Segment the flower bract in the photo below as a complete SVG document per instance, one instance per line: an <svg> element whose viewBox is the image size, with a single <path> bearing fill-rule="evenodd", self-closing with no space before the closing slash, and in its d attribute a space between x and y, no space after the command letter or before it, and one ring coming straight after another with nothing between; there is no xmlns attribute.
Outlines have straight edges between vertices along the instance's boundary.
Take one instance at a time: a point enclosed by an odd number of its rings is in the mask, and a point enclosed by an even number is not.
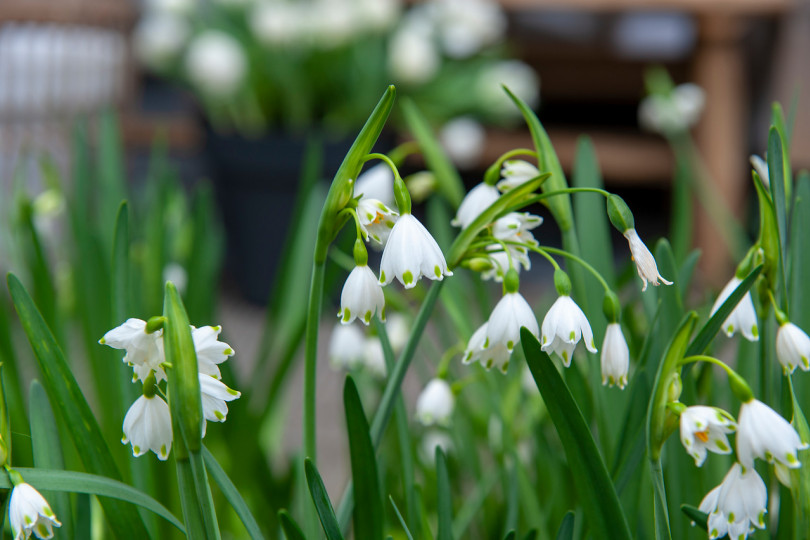
<svg viewBox="0 0 810 540"><path fill-rule="evenodd" d="M436 280L442 280L444 276L451 276L452 272L448 268L444 256L435 240L421 223L410 214L404 214L396 221L382 255L381 263L380 281L383 285L387 285L396 277L405 288L413 288L422 276Z"/></svg>
<svg viewBox="0 0 810 540"><path fill-rule="evenodd" d="M619 323L610 323L607 327L601 353L601 364L602 384L612 386L616 385L623 389L627 386L629 366L629 348L623 334Z"/></svg>
<svg viewBox="0 0 810 540"><path fill-rule="evenodd" d="M758 474L755 469L744 467L736 462L726 475L721 484L709 492L700 503L699 510L708 514L708 530L710 539L720 538L726 535L736 540L746 539L755 526L761 529L765 528L764 516L766 512L767 492L765 484Z"/></svg>
<svg viewBox="0 0 810 540"><path fill-rule="evenodd" d="M365 324L369 325L374 315L378 314L381 320L385 321L385 300L381 285L371 269L366 264L354 268L347 278L341 293L341 308L338 315L342 324L349 324L358 318Z"/></svg>
<svg viewBox="0 0 810 540"><path fill-rule="evenodd" d="M53 527L60 527L61 523L57 519L45 498L30 484L24 482L14 486L11 493L8 510L8 517L14 540L27 540L32 534L41 539L49 539L53 537Z"/></svg>
<svg viewBox="0 0 810 540"><path fill-rule="evenodd" d="M148 397L144 395L138 398L129 409L124 419L122 443L127 444L131 442L134 457L138 457L152 450L160 460L166 460L171 449L172 437L171 417L167 403L159 396Z"/></svg>
<svg viewBox="0 0 810 540"><path fill-rule="evenodd" d="M708 451L720 454L729 454L731 450L726 434L733 432L736 428L736 422L724 411L713 407L703 406L692 406L687 408L680 414L680 433L681 441L685 449L695 460L696 466L700 467L704 463Z"/></svg>
<svg viewBox="0 0 810 540"><path fill-rule="evenodd" d="M670 286L672 283L664 278L659 274L656 262L652 254L640 238L635 229L629 228L623 234L628 241L632 256L637 268L638 273L643 282L642 292L646 290L648 282L654 286L659 285L659 282Z"/></svg>
<svg viewBox="0 0 810 540"><path fill-rule="evenodd" d="M541 349L548 354L556 353L562 358L565 366L569 366L577 343L582 339L587 349L593 353L597 352L593 339L593 332L585 315L576 303L568 295L560 295L545 316L542 325Z"/></svg>
<svg viewBox="0 0 810 540"><path fill-rule="evenodd" d="M802 442L797 432L785 419L764 403L755 399L742 404L738 418L737 443L737 453L738 459L742 465L748 468L753 467L755 458L764 459L771 463L778 462L790 468L801 467L797 455L798 450L809 447L806 443Z"/></svg>
<svg viewBox="0 0 810 540"><path fill-rule="evenodd" d="M756 313L750 292L750 290L739 302L724 322L722 328L730 338L737 330L749 341L758 341L759 338ZM735 276L729 282L720 293L712 308L710 316L715 313L742 282L743 281Z"/></svg>

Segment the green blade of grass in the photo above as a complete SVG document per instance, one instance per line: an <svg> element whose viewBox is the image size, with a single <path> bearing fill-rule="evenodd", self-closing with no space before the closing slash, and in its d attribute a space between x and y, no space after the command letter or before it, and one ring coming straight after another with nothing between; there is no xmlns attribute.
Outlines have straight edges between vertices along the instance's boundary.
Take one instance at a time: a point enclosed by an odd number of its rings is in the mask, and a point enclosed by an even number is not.
<svg viewBox="0 0 810 540"><path fill-rule="evenodd" d="M310 459L306 457L305 462L305 473L310 492L325 533L328 540L344 540L332 505L320 475L317 469Z"/></svg>
<svg viewBox="0 0 810 540"><path fill-rule="evenodd" d="M441 448L436 445L435 452L437 490L437 500L438 530L436 540L453 540L452 523L453 519L452 512L452 504L450 488L450 482L447 467L446 458Z"/></svg>
<svg viewBox="0 0 810 540"><path fill-rule="evenodd" d="M227 474L210 451L203 445L202 454L205 462L206 468L212 479L216 482L226 499L242 522L248 534L252 540L263 539L264 537L255 519L242 496Z"/></svg>

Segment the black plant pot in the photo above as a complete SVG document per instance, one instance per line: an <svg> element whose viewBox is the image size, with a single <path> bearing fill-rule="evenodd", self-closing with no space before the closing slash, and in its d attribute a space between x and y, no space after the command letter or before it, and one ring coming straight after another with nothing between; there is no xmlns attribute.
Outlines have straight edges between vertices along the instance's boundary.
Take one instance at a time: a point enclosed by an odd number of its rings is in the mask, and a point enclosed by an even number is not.
<svg viewBox="0 0 810 540"><path fill-rule="evenodd" d="M221 134L208 129L206 133L206 156L221 211L226 234L226 272L236 283L241 293L250 301L257 304L266 304L290 224L298 190L300 174L308 139L307 135L295 136L285 133L270 133L258 138L248 139L235 134ZM319 137L322 142L322 178L333 178L354 139L337 140ZM394 137L387 137L378 142L378 147L388 149Z"/></svg>

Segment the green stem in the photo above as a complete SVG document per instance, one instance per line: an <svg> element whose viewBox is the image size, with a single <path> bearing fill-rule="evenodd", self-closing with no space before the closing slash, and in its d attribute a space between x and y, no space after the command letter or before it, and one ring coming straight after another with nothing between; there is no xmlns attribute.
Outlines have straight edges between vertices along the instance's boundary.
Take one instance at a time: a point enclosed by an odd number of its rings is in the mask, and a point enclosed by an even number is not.
<svg viewBox="0 0 810 540"><path fill-rule="evenodd" d="M576 193L597 193L607 197L611 195L609 192L598 188L591 188L582 187L578 188L568 188L542 193L525 199L509 208L505 213L513 212L535 203L540 202L551 197L560 195Z"/></svg>
<svg viewBox="0 0 810 540"><path fill-rule="evenodd" d="M397 167L391 158L386 155L378 153L370 153L363 158L362 162L364 163L374 159L380 160L386 163L392 171L394 175L395 180L397 179L401 180L401 177Z"/></svg>
<svg viewBox="0 0 810 540"><path fill-rule="evenodd" d="M601 274L591 265L581 258L567 251L560 249L547 246L541 246L540 249L565 257L579 264L590 272L600 283L606 292L611 292L611 288Z"/></svg>
<svg viewBox="0 0 810 540"><path fill-rule="evenodd" d="M541 255L548 260L555 270L560 270L560 266L548 252L545 248L542 248L538 246L528 245L523 243L517 242L506 242L506 244L513 245L517 245L531 250Z"/></svg>
<svg viewBox="0 0 810 540"><path fill-rule="evenodd" d="M178 481L178 487L186 532L188 538L198 538L202 539L206 538L206 530L200 506L197 502L193 470L188 457L179 457L178 446L184 446L180 437L177 437L174 444L175 458ZM185 453L184 447L181 453Z"/></svg>
<svg viewBox="0 0 810 540"><path fill-rule="evenodd" d="M653 482L654 492L654 513L656 526L655 533L656 540L671 540L671 532L667 504L665 485L664 484L663 471L660 459L651 459L650 463L651 477Z"/></svg>
<svg viewBox="0 0 810 540"><path fill-rule="evenodd" d="M198 503L200 507L206 534L206 538L210 540L220 540L220 536L219 529L211 492L205 467L201 452L191 452L189 455L192 474Z"/></svg>
<svg viewBox="0 0 810 540"><path fill-rule="evenodd" d="M316 393L317 357L318 334L324 283L325 264L313 261L312 277L310 288L308 313L305 334L305 363L304 386L303 421L303 439L305 456L310 458L316 465Z"/></svg>

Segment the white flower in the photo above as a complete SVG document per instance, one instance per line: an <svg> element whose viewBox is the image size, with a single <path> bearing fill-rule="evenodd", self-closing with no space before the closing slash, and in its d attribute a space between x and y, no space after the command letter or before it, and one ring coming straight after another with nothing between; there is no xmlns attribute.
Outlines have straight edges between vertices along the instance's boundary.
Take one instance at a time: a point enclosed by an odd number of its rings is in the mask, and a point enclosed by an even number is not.
<svg viewBox="0 0 810 540"><path fill-rule="evenodd" d="M582 339L587 349L593 353L597 352L593 339L593 333L585 315L576 303L568 295L560 295L543 319L542 330L541 349L549 354L556 353L562 358L565 366L569 367L576 344Z"/></svg>
<svg viewBox="0 0 810 540"><path fill-rule="evenodd" d="M353 191L355 196L362 195L361 200L366 198L379 200L388 207L392 207L395 203L393 186L394 180L393 172L387 163L380 162L360 174L356 180Z"/></svg>
<svg viewBox="0 0 810 540"><path fill-rule="evenodd" d="M122 361L133 367L135 375L135 380L145 381L149 374L154 371L158 381L165 379L165 374L161 365L164 361L162 345L162 331L146 333L146 321L134 318L130 318L123 324L109 331L98 342L116 349L124 349L126 353Z"/></svg>
<svg viewBox="0 0 810 540"><path fill-rule="evenodd" d="M404 214L398 219L391 232L390 236L383 252L380 266L381 270L380 281L383 285L387 285L396 277L405 288L413 288L422 276L432 279L442 280L444 276L452 276L439 246L424 226L414 217L410 214Z"/></svg>
<svg viewBox="0 0 810 540"><path fill-rule="evenodd" d="M138 457L146 453L150 450L154 452L160 460L166 460L171 449L172 437L171 417L168 404L159 396L148 397L142 394L129 409L124 419L122 443L127 444L131 442L134 456Z"/></svg>
<svg viewBox="0 0 810 540"><path fill-rule="evenodd" d="M465 59L477 54L484 48L495 43L501 39L505 32L507 23L505 15L498 4L489 0L444 0L437 3L439 8L439 35L443 48L449 57L459 59Z"/></svg>
<svg viewBox="0 0 810 540"><path fill-rule="evenodd" d="M220 422L225 422L228 411L228 407L226 402L235 400L241 396L240 392L230 388L214 377L200 373L199 377L201 396L202 410L205 421ZM203 437L205 434L205 422L203 425Z"/></svg>
<svg viewBox="0 0 810 540"><path fill-rule="evenodd" d="M697 123L704 107L705 101L705 94L702 88L695 84L691 83L687 83L676 86L673 90L671 96L676 111L681 121L687 128Z"/></svg>
<svg viewBox="0 0 810 540"><path fill-rule="evenodd" d="M206 30L194 38L190 44L185 62L185 67L191 82L202 92L210 96L221 98L231 96L241 85L247 73L247 63L244 52L237 40L227 33L216 30Z"/></svg>
<svg viewBox="0 0 810 540"><path fill-rule="evenodd" d="M449 384L444 379L433 378L426 386L418 398L416 404L416 417L422 425L429 426L434 424L445 425L449 425L451 416L454 408L455 400L453 393Z"/></svg>
<svg viewBox="0 0 810 540"><path fill-rule="evenodd" d="M539 80L533 69L523 62L516 60L507 60L497 62L481 70L475 89L485 109L501 116L511 117L520 113L512 100L503 88L505 86L516 96L532 107L537 106L539 95Z"/></svg>
<svg viewBox="0 0 810 540"><path fill-rule="evenodd" d="M403 314L397 313L393 313L386 319L386 331L393 351L397 353L403 349L409 339L411 330L408 322Z"/></svg>
<svg viewBox="0 0 810 540"><path fill-rule="evenodd" d="M688 453L695 459L696 466L701 467L707 457L707 450L720 454L727 454L732 452L726 435L736 430L736 422L724 411L715 407L701 406L692 406L687 408L680 414L680 435L682 444Z"/></svg>
<svg viewBox="0 0 810 540"><path fill-rule="evenodd" d="M185 268L180 264L176 262L169 262L163 269L162 279L164 283L168 281L172 282L176 287L178 292L181 296L185 294L188 282L188 274Z"/></svg>
<svg viewBox="0 0 810 540"><path fill-rule="evenodd" d="M524 160L508 160L504 162L501 173L502 179L497 185L498 189L504 192L515 188L540 175L539 169L532 164Z"/></svg>
<svg viewBox="0 0 810 540"><path fill-rule="evenodd" d="M492 226L492 233L494 237L504 242L518 242L525 245L539 245L531 231L544 222L541 217L526 212L522 213L512 212L496 220ZM494 279L499 282L503 280L504 275L508 271L510 257L516 271L520 273L520 266L529 271L531 264L528 249L522 245L506 244L506 251L501 244L492 244L486 248L490 252L489 259L493 266L491 270L482 273L482 279Z"/></svg>
<svg viewBox="0 0 810 540"><path fill-rule="evenodd" d="M807 443L802 442L796 430L781 416L768 406L755 399L742 404L738 418L737 441L737 452L738 460L747 468L753 467L755 458L765 459L770 463L778 462L790 468L797 468L801 465L797 457L797 451L808 447Z"/></svg>
<svg viewBox="0 0 810 540"><path fill-rule="evenodd" d="M628 241L632 257L636 264L638 273L643 282L642 292L646 290L648 282L655 286L659 285L659 281L669 286L673 283L668 281L661 276L658 271L655 259L647 247L639 237L635 229L631 228L626 230L623 234Z"/></svg>
<svg viewBox="0 0 810 540"><path fill-rule="evenodd" d="M354 325L345 325L337 324L334 329L330 338L329 347L329 356L331 365L336 369L352 369L362 364L364 356L364 347L365 339L363 333Z"/></svg>
<svg viewBox="0 0 810 540"><path fill-rule="evenodd" d="M387 375L387 368L385 362L384 352L380 340L376 337L371 337L366 339L363 348L363 365L376 379L385 379Z"/></svg>
<svg viewBox="0 0 810 540"><path fill-rule="evenodd" d="M361 229L367 239L369 237L381 245L385 244L396 222L398 214L380 201L372 198L363 197L359 201L356 209Z"/></svg>
<svg viewBox="0 0 810 540"><path fill-rule="evenodd" d="M647 97L641 102L639 109L639 121L643 128L653 132L664 134L688 130L692 126L699 120L705 103L705 95L702 89L696 85L688 83L675 87L669 96L655 94Z"/></svg>
<svg viewBox="0 0 810 540"><path fill-rule="evenodd" d="M443 126L439 134L441 144L453 162L461 168L471 168L479 163L486 140L486 133L484 127L477 121L471 117L464 116L452 119Z"/></svg>
<svg viewBox="0 0 810 540"><path fill-rule="evenodd" d="M454 446L452 438L446 433L437 429L433 429L425 433L422 439L419 449L419 456L425 465L431 467L435 466L435 452L437 447L441 449L445 455L453 452Z"/></svg>
<svg viewBox="0 0 810 540"><path fill-rule="evenodd" d="M346 279L341 295L341 309L337 315L340 319L342 324L351 324L358 316L364 324L369 325L373 316L377 313L381 320L385 322L385 300L381 285L371 269L366 265L355 267Z"/></svg>
<svg viewBox="0 0 810 540"><path fill-rule="evenodd" d="M601 353L601 362L602 384L612 386L617 385L623 390L628 383L629 359L629 348L623 335L620 323L610 323L607 327Z"/></svg>
<svg viewBox="0 0 810 540"><path fill-rule="evenodd" d="M45 498L30 484L23 482L13 487L11 494L8 511L8 516L14 540L24 540L29 538L32 533L39 539L49 539L53 537L53 527L60 527L61 523L57 519Z"/></svg>
<svg viewBox="0 0 810 540"><path fill-rule="evenodd" d="M234 350L226 343L218 341L218 337L222 330L221 326L207 326L196 328L192 327L192 337L194 344L197 357L199 373L213 376L221 380L221 375L218 365L234 355Z"/></svg>
<svg viewBox="0 0 810 540"><path fill-rule="evenodd" d="M405 84L418 85L425 83L432 79L439 70L441 63L441 59L429 34L412 25L406 25L394 33L390 41L388 49L388 61L390 70L395 79Z"/></svg>
<svg viewBox="0 0 810 540"><path fill-rule="evenodd" d="M734 332L739 331L749 341L759 341L756 313L751 296L749 291L740 301L723 323L723 329L729 337L733 336ZM712 307L710 316L713 315L743 281L734 276L721 292Z"/></svg>
<svg viewBox="0 0 810 540"><path fill-rule="evenodd" d="M304 21L305 13L296 4L280 2L258 2L253 10L249 21L253 34L265 45L274 46L296 44L300 43L304 36Z"/></svg>
<svg viewBox="0 0 810 540"><path fill-rule="evenodd" d="M765 187L769 187L769 168L767 162L757 155L751 155L749 159L750 163L762 181Z"/></svg>
<svg viewBox="0 0 810 540"><path fill-rule="evenodd" d="M181 17L167 13L148 15L141 20L133 32L133 49L136 57L148 67L159 69L165 67L178 57L183 48L190 33L188 25Z"/></svg>
<svg viewBox="0 0 810 540"><path fill-rule="evenodd" d="M728 534L729 538L736 540L746 539L754 527L765 529L764 516L766 512L767 493L766 486L753 467L744 467L736 462L731 468L720 485L709 492L700 503L699 510L708 514L708 530L710 539L720 538Z"/></svg>
<svg viewBox="0 0 810 540"><path fill-rule="evenodd" d="M397 18L400 10L400 4L399 0L359 0L359 4L357 7L362 24L373 31L381 31L390 27Z"/></svg>
<svg viewBox="0 0 810 540"><path fill-rule="evenodd" d="M463 357L463 364L469 364L475 362L479 362L488 370L497 365L504 374L508 367L511 351L507 349L506 344L500 342L492 344L488 347L484 348L487 338L487 331L488 323L485 323L474 332L469 341Z"/></svg>
<svg viewBox="0 0 810 540"><path fill-rule="evenodd" d="M782 364L785 373L792 373L798 365L804 372L810 370L810 338L806 333L793 323L788 322L780 326L777 333L776 342L776 349L777 357Z"/></svg>
<svg viewBox="0 0 810 540"><path fill-rule="evenodd" d="M538 323L532 309L519 292L505 293L492 312L488 321L483 348L487 349L500 345L505 345L507 351L511 353L516 344L520 341L520 327L526 327L536 338L539 333ZM502 366L504 372L506 367Z"/></svg>
<svg viewBox="0 0 810 540"><path fill-rule="evenodd" d="M480 183L469 191L461 203L459 207L455 218L451 221L451 225L462 228L466 228L493 203L499 198L500 194L497 188L491 185L484 183Z"/></svg>

